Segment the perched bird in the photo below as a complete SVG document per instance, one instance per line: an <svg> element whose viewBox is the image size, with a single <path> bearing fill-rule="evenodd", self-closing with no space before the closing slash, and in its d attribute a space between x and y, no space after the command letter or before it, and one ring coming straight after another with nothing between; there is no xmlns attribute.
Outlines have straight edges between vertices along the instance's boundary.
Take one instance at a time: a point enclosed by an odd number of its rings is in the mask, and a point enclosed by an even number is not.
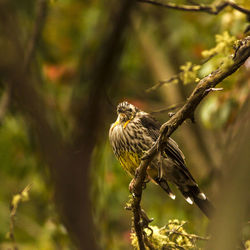
<svg viewBox="0 0 250 250"><path fill-rule="evenodd" d="M117 107L117 112L118 118L111 126L109 132L109 138L113 151L123 168L133 177L136 169L140 164L143 154L150 149L159 136L160 127L160 123L149 114L139 109L133 105L127 102L122 102ZM184 160L184 156L177 144L173 139L169 138L163 148L163 152L155 157L147 168L147 178L157 184L174 200L175 196L172 192L168 184L168 182L174 183L183 195L188 203L192 204L195 203L207 217L210 217L213 207L211 203L203 192L199 188L195 180L187 168Z"/></svg>

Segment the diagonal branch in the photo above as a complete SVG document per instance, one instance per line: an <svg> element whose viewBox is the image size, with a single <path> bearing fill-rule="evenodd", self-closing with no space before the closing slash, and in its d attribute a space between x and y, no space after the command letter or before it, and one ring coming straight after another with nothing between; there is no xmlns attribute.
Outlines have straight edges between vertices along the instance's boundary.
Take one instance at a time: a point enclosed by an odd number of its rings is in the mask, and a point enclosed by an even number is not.
<svg viewBox="0 0 250 250"><path fill-rule="evenodd" d="M175 110L183 106L184 102L181 103L177 104L175 104L171 105L165 108L164 108L150 112L151 115L162 113L166 112L170 112L167 114L170 114Z"/></svg>
<svg viewBox="0 0 250 250"><path fill-rule="evenodd" d="M145 154L142 159L139 167L137 168L135 177L133 181L133 199L132 208L134 215L134 226L139 243L140 249L145 249L143 238L143 229L140 224L140 214L141 208L140 204L142 193L142 189L144 181L146 177L146 173L147 167L155 156L160 151L163 142L167 140L170 135L187 119L193 118L195 110L199 104L205 97L210 91L207 90L214 88L218 84L237 70L243 65L250 55L250 36L249 36L239 41L238 46L235 51L232 62L228 67L222 66L207 76L200 80L197 86L192 93L183 107L165 123L161 126L160 133L159 137L157 141Z"/></svg>
<svg viewBox="0 0 250 250"><path fill-rule="evenodd" d="M216 15L224 9L225 7L230 6L235 9L249 16L250 14L250 10L247 9L229 0L220 2L217 4L206 5L202 4L198 5L186 5L180 4L180 5L173 3L168 3L170 2L164 3L162 1L142 0L138 0L136 1L150 4L157 6L178 10L186 11L199 12L205 12L211 14Z"/></svg>
<svg viewBox="0 0 250 250"><path fill-rule="evenodd" d="M165 84L170 83L172 83L176 81L179 81L180 77L179 74L177 75L175 75L171 77L167 80L164 80L158 81L158 83L151 87L147 89L146 90L147 94L148 93L157 89L161 87Z"/></svg>

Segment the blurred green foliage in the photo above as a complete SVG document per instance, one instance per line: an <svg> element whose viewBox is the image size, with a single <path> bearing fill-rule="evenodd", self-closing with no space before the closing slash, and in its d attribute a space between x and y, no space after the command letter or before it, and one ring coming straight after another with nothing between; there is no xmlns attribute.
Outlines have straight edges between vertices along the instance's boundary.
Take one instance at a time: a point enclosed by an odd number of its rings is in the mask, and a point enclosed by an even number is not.
<svg viewBox="0 0 250 250"><path fill-rule="evenodd" d="M138 9L133 15L140 20L139 30L133 29L128 33L124 53L120 65L116 88L105 90L113 103L126 98L139 104L146 109L152 106L162 106L163 100L158 91L146 95L144 90L154 84L154 79L148 65L139 40L139 32L148 34L165 59L169 61L174 73L183 70L182 83L191 83L187 86L187 92L195 86L197 78L202 78L216 68L226 56L232 52L232 46L234 41L243 37L243 32L246 26L246 19L244 15L229 7L217 16L209 15L205 13L189 13L152 7L136 3ZM62 249L74 249L62 224L53 203L53 192L49 178L48 170L39 157L36 146L36 140L16 108L12 106L5 114L0 127L0 181L1 185L0 194L0 249L6 249L12 246L11 240L7 238L10 224L10 212L9 207L13 196L32 183L29 200L18 207L15 218L15 239L20 249L39 249L43 250ZM43 87L47 103L56 110L62 134L67 138L67 132L71 129L69 103L72 92L72 86L79 77L77 73L80 69L85 79L88 79L88 70L95 61L94 53L105 32L104 23L108 16L108 10L114 1L99 1L51 0L45 26L38 50L38 67L42 73ZM131 212L123 210L129 196L128 185L130 179L119 165L112 152L107 138L108 128L115 118L115 113L104 124L106 131L93 153L91 177L93 182L92 191L93 216L97 229L98 242L103 249L132 249L130 236ZM218 93L212 93L204 100L197 116L205 128L222 131L235 120L240 109L249 95L249 74L250 66L246 66L219 85L225 90ZM206 236L208 221L198 209L188 205L179 194L175 201L170 200L155 184L148 184L143 196L142 206L158 227L164 226L172 219L189 221L185 231ZM29 38L35 14L36 1L13 1L19 22L23 25L23 41ZM202 65L203 56L208 57L214 55L212 59ZM248 0L237 1L246 7ZM199 180L202 186L205 180ZM201 1L206 4L212 1Z"/></svg>
<svg viewBox="0 0 250 250"><path fill-rule="evenodd" d="M21 192L28 184L31 184L30 197L30 201L19 205L15 214L15 224L14 231L16 240L20 249L46 249L57 249L57 247L70 245L65 229L59 221L58 216L55 211L52 199L52 193L49 187L49 183L46 183L46 171L42 170L46 167L41 164L37 157L34 146L30 137L29 132L22 119L18 114L14 115L6 115L0 129L0 143L1 151L0 155L1 167L0 181L4 187L0 191L0 245L0 249L6 249L12 246L11 240L7 237L10 230L10 220L11 214L10 210L12 197L18 197L17 193Z"/></svg>

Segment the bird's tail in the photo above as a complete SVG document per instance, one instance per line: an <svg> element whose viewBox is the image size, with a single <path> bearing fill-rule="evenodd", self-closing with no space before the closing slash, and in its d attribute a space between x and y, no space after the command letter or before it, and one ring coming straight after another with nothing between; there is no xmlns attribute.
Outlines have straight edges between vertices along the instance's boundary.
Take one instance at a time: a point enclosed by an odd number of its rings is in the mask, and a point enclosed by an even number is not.
<svg viewBox="0 0 250 250"><path fill-rule="evenodd" d="M191 204L195 203L206 216L207 216L210 220L214 210L214 207L210 201L209 201L204 193L202 193L197 184L195 185L189 185L184 188L181 186L178 187L188 203ZM170 198L175 199L175 196L171 190L166 180L157 178L153 180L168 194Z"/></svg>
<svg viewBox="0 0 250 250"><path fill-rule="evenodd" d="M163 179L155 178L154 181L160 186L161 186L162 189L168 194L170 198L174 200L176 196L174 195L167 182L168 181L166 181Z"/></svg>
<svg viewBox="0 0 250 250"><path fill-rule="evenodd" d="M210 201L208 199L205 194L201 192L198 186L199 185L188 185L190 186L185 186L185 192L180 186L179 188L181 192L184 196L187 202L191 204L194 202L206 216L210 219L214 211L214 207Z"/></svg>

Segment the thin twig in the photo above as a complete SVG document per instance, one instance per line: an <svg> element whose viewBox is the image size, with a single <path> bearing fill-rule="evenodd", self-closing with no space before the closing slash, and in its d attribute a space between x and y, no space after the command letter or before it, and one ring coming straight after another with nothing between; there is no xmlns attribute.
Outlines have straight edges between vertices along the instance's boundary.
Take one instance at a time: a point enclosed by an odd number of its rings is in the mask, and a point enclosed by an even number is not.
<svg viewBox="0 0 250 250"><path fill-rule="evenodd" d="M143 241L143 230L140 224L141 217L140 216L141 207L140 205L142 193L142 188L146 175L147 167L155 156L161 149L163 142L167 140L170 135L187 119L194 116L194 112L199 104L203 99L209 92L206 90L213 88L219 83L232 74L241 67L250 55L250 36L249 36L239 41L238 46L235 50L235 53L233 59L233 63L227 67L222 66L213 72L209 75L200 80L200 81L188 99L184 106L165 123L161 127L159 136L157 140L153 146L146 152L142 158L140 165L136 170L136 174L133 180L133 197L132 208L134 215L134 226L140 249L146 249Z"/></svg>
<svg viewBox="0 0 250 250"><path fill-rule="evenodd" d="M175 232L177 231L178 233L178 230L184 226L187 222L185 220L184 222L180 224L177 228L173 230L169 230L168 233L169 231L169 236L170 236Z"/></svg>
<svg viewBox="0 0 250 250"><path fill-rule="evenodd" d="M193 234L189 234L177 231L177 230L174 231L170 230L169 232L172 234L176 234L189 238L191 240L195 239L202 240L206 241L210 239L210 237L204 237L197 235Z"/></svg>
<svg viewBox="0 0 250 250"><path fill-rule="evenodd" d="M182 69L179 73L173 76L166 80L162 80L157 83L151 87L147 89L146 90L147 94L148 93L152 91L154 91L159 88L166 84L171 83L176 80L180 82L180 83L184 83L183 82L181 79L181 75L183 74L183 70ZM216 53L213 54L206 58L202 60L200 64L198 65L202 65L206 63L210 60L215 56L218 54ZM192 64L191 67L187 70L191 71L193 67Z"/></svg>
<svg viewBox="0 0 250 250"><path fill-rule="evenodd" d="M209 240L209 237L204 237L193 234L189 234L184 232L180 232L179 229L183 227L187 222L185 220L184 222L180 224L177 228L170 230L166 230L166 233L168 233L168 237L169 237L174 234L176 234L186 237L191 240L197 239L202 240Z"/></svg>
<svg viewBox="0 0 250 250"><path fill-rule="evenodd" d="M170 112L175 110L181 107L181 105L182 107L184 103L178 103L180 104L175 104L168 106L170 107L164 108L150 112L151 115L162 113L166 112Z"/></svg>
<svg viewBox="0 0 250 250"><path fill-rule="evenodd" d="M147 89L146 90L147 93L155 90L159 88L163 85L168 84L166 83L170 83L176 80L179 80L179 74L177 75L175 75L168 79L169 80L164 80L158 81L158 83Z"/></svg>
<svg viewBox="0 0 250 250"><path fill-rule="evenodd" d="M216 15L224 9L225 7L230 6L235 9L247 15L250 15L250 10L238 5L235 3L229 0L230 1L223 1L219 3L216 6L215 4L207 5L202 4L198 5L184 5L180 4L180 5L173 3L166 2L166 3L161 2L157 1L147 0L138 0L136 1L146 3L162 7L167 8L185 11L201 12L205 12L211 14Z"/></svg>

